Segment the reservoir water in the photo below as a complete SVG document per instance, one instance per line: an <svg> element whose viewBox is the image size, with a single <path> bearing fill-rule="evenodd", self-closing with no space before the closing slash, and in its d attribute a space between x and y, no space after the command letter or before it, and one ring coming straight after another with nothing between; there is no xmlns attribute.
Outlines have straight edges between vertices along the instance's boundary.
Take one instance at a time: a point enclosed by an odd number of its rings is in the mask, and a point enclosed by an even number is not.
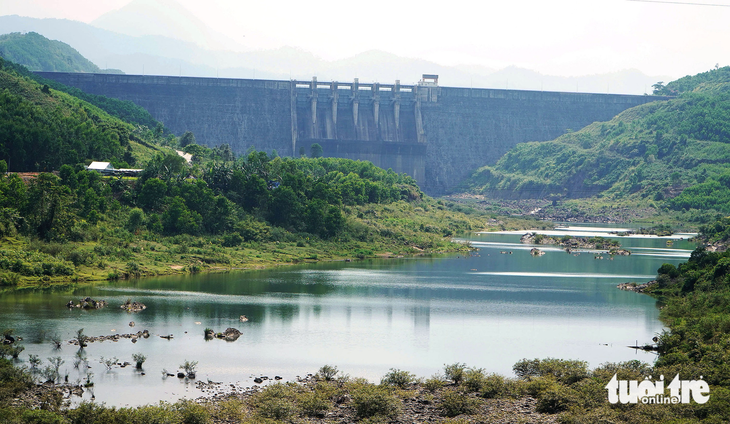
<svg viewBox="0 0 730 424"><path fill-rule="evenodd" d="M261 271L202 274L115 282L63 291L40 291L9 293L0 296L0 321L4 328L13 328L26 348L20 358L27 366L29 354L36 354L48 365L48 357L62 356L61 376L68 375L70 382L83 381L89 371L95 384L82 398L117 406L138 405L201 396L193 381L162 376L163 368L174 373L185 360L198 361L197 380L222 382L244 387L253 385L253 378L262 375L292 380L329 364L354 377L364 377L376 382L391 368L401 368L426 378L443 369L444 364L459 362L512 377L512 364L523 358L556 358L585 360L593 367L603 363L637 359L651 363L656 356L626 346L646 343L663 330L655 300L648 296L616 289L619 282L649 282L663 263L677 264L686 261L695 245L677 236L670 247L664 237L620 237L622 246L632 251L632 256L610 257L589 251L569 254L554 246L539 246L547 254L535 258L528 253L533 246L519 244L520 232L476 234L467 238L478 250L470 254L312 264ZM152 334L149 339L94 342L84 349L90 368L73 368L77 347L67 343L81 327L90 336L135 333L146 328ZM131 362L134 353L147 355L143 374L132 367L108 369L99 362L102 357ZM108 301L109 307L90 311L65 308L66 302L88 296ZM243 332L238 341L204 340L204 328L222 331L231 326ZM148 309L132 315L118 307L128 299L144 303ZM580 234L588 227L559 229L556 234ZM49 341L54 333L65 341L58 351ZM609 229L589 228L593 232L607 236ZM250 320L241 324L239 316L246 315ZM158 336L173 334L169 341Z"/></svg>

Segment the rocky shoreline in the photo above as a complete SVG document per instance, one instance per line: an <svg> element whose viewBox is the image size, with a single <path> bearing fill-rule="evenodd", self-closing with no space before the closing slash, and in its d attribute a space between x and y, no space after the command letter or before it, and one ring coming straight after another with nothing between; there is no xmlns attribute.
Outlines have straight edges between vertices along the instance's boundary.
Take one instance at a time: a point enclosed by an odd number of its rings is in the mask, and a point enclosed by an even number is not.
<svg viewBox="0 0 730 424"><path fill-rule="evenodd" d="M480 398L476 393L469 394L469 398L481 404L470 414L463 414L450 418L443 415L442 402L437 393L428 390L419 383L414 383L402 389L400 413L395 417L382 422L402 424L421 423L485 422L498 424L517 423L538 423L551 424L559 422L557 415L537 412L537 400L533 397L485 399ZM245 387L212 382L199 382L195 385L207 394L198 398L195 402L215 408L230 401L248 402L263 390L261 386ZM351 423L359 421L349 392L336 397L331 408L316 417L309 417L305 422L316 423ZM322 381L312 374L287 384L295 384L299 390L313 392ZM452 383L439 390L449 392L458 386ZM342 382L333 381L328 383L343 388ZM213 423L227 423L228 421L213 419Z"/></svg>
<svg viewBox="0 0 730 424"><path fill-rule="evenodd" d="M400 388L395 392L399 401L398 414L380 422L403 424L420 423L512 423L529 423L552 424L558 423L560 415L537 412L538 400L528 395L516 398L506 397L486 399L475 393L466 393L466 401L472 404L471 412L448 417L444 413L444 402L449 393L456 393L458 385L451 383L435 391L428 390L423 383L417 382ZM240 408L239 414L245 414L255 403L266 390L267 385L254 385L247 387L227 383L197 381L194 386L205 394L192 401L210 411L208 423L219 424L241 422L242 415L232 420L229 415L232 404ZM299 393L314 393L322 388L322 384L329 385L332 391L338 393L332 398L330 407L315 416L306 417L306 423L351 423L360 421L351 393L347 389L347 380L325 381L312 374L285 384ZM10 402L16 408L63 410L70 407L72 396L82 396L84 389L79 385L45 383L37 384ZM277 382L279 378L262 377L257 378L264 381Z"/></svg>

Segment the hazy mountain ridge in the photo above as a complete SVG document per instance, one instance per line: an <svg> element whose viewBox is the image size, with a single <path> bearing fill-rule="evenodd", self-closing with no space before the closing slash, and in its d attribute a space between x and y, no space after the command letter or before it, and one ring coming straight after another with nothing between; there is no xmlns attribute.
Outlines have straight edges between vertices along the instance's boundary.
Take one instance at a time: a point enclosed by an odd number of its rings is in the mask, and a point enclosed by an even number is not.
<svg viewBox="0 0 730 424"><path fill-rule="evenodd" d="M446 66L419 59L406 58L381 51L362 52L350 58L329 62L300 49L290 47L261 51L239 52L207 50L193 43L157 35L131 36L102 29L76 21L53 19L39 19L14 16L0 16L0 28L8 32L36 32L48 38L65 42L78 50L80 54L101 67L117 68L128 74L140 74L269 79L291 79L310 80L314 75L321 81L335 80L345 82L358 78L363 82L393 83L397 78L403 84L415 84L424 73L440 74L440 84L444 86L562 91L608 92L612 93L643 94L652 84L667 78L647 76L637 71L626 71L610 74L579 77L561 77L545 76L536 72L512 67L497 71L473 65Z"/></svg>
<svg viewBox="0 0 730 424"><path fill-rule="evenodd" d="M234 41L216 32L208 27L188 10L175 1L169 0L135 0L119 9L108 12L91 22L92 26L118 33L137 37L149 35L161 36L188 42L204 48L217 50L234 44Z"/></svg>

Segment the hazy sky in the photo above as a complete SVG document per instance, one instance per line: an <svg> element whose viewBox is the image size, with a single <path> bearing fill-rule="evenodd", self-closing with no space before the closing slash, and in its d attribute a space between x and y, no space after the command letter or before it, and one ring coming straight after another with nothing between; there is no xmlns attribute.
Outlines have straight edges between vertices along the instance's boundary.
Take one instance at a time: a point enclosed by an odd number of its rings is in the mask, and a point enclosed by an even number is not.
<svg viewBox="0 0 730 424"><path fill-rule="evenodd" d="M372 0L364 2L325 0L299 1L277 0L178 0L181 4L212 28L251 48L262 49L286 46L299 47L329 60L352 56L363 51L377 49L408 57L417 57L447 65L473 64L496 68L512 65L532 69L544 74L569 76L602 73L634 68L650 75L669 75L677 77L708 70L716 64L730 65L730 7L675 4L660 2L617 0L486 0L414 1ZM0 0L0 15L15 14L24 16L65 18L89 22L106 12L122 7L132 0ZM697 0L698 3L730 6L730 0Z"/></svg>

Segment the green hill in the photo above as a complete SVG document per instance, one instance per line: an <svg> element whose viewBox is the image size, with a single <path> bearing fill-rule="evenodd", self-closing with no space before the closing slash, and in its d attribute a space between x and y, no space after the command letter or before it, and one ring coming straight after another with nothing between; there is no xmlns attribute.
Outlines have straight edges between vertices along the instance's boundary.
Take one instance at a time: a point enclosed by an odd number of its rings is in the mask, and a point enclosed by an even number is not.
<svg viewBox="0 0 730 424"><path fill-rule="evenodd" d="M723 199L730 197L730 146L730 68L725 67L668 84L669 89L682 93L676 99L651 103L629 109L608 122L595 123L577 132L566 134L553 141L524 143L516 146L494 165L480 168L462 186L463 190L499 198L583 198L595 196L603 198L666 201L666 205L674 209L711 208L730 213L730 203L722 204ZM700 195L711 198L698 203L695 198ZM727 193L718 198L720 188Z"/></svg>
<svg viewBox="0 0 730 424"><path fill-rule="evenodd" d="M23 65L32 71L67 72L79 72L98 73L103 72L99 67L84 57L69 45L59 41L50 40L35 32L29 32L25 34L15 33L0 35L0 55L7 60ZM112 71L117 74L122 71Z"/></svg>
<svg viewBox="0 0 730 424"><path fill-rule="evenodd" d="M62 164L75 164L91 160L112 161L119 165L132 165L136 160L135 150L144 157L152 154L141 152L155 150L139 143L152 146L142 140L150 137L149 131L132 125L111 116L100 108L66 93L54 90L31 79L32 75L23 67L7 62L0 58L0 158L6 161L10 171L45 171L58 170Z"/></svg>
<svg viewBox="0 0 730 424"><path fill-rule="evenodd" d="M70 95L93 105L103 110L108 114L127 122L153 128L161 126L160 130L164 132L165 130L161 123L154 119L148 111L130 101L125 101L98 95L88 94L74 87L68 87L56 81L43 78L30 71L24 66L5 60L0 56L0 68L12 73L17 76L25 79L34 81L41 85Z"/></svg>

